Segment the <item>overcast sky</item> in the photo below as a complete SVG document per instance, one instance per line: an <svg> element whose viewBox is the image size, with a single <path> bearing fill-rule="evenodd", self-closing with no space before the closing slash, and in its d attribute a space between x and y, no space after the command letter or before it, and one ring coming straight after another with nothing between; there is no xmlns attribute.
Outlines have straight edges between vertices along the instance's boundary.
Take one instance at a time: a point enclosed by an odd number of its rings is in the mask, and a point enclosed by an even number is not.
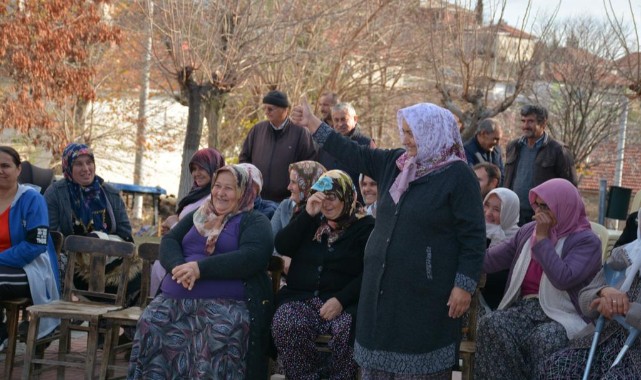
<svg viewBox="0 0 641 380"><path fill-rule="evenodd" d="M557 16L557 21L582 15L593 16L607 21L607 16L603 0L532 0L531 19L538 14L538 17L544 17L552 14L557 5L559 5L559 10ZM525 8L528 2L527 0L507 0L504 18L508 23L514 26L520 26L523 20ZM628 0L605 0L611 3L618 18L622 17L629 23L631 19L629 8ZM632 0L634 14L637 21L637 27L641 29L641 1L637 0ZM490 0L486 2L486 13L488 7L497 0Z"/></svg>

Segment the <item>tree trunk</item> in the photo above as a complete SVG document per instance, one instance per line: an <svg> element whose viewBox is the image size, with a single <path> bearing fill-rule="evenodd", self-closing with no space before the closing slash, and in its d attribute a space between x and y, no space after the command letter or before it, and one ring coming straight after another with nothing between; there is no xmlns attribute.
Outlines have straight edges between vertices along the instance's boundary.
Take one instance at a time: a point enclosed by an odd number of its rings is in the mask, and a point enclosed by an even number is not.
<svg viewBox="0 0 641 380"><path fill-rule="evenodd" d="M226 100L228 94L215 91L205 104L204 107L204 116L207 121L208 131L208 147L219 150L219 129Z"/></svg>
<svg viewBox="0 0 641 380"><path fill-rule="evenodd" d="M149 23L147 31L147 38L141 80L141 88L139 102L139 110L137 123L136 140L135 146L136 146L133 180L134 184L138 185L142 185L143 173L143 164L146 142L147 108L147 104L150 82L151 53L152 45L152 34L153 26L152 22L153 12L153 2L148 0L149 19ZM138 219L142 219L142 210L143 200L141 195L135 196L134 207L134 218Z"/></svg>
<svg viewBox="0 0 641 380"><path fill-rule="evenodd" d="M201 86L195 83L191 82L187 84L188 97L189 99L188 119L182 156L181 173L179 185L178 199L182 199L189 191L192 184L192 180L189 168L189 162L194 153L199 149L202 133L203 113L203 109L201 93Z"/></svg>

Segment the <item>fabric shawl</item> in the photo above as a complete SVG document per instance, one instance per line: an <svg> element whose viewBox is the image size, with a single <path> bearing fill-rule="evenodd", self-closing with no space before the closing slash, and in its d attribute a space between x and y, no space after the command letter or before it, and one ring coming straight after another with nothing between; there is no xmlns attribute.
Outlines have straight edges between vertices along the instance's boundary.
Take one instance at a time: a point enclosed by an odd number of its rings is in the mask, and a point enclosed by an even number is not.
<svg viewBox="0 0 641 380"><path fill-rule="evenodd" d="M210 178L213 178L214 174L217 170L225 165L224 157L215 149L211 148L203 148L205 149L198 150L192 157L189 163L190 172L193 172L195 165L203 169L209 174ZM202 199L210 193L211 181L200 187L197 184L195 180L188 194L180 200L177 206L176 214L180 215L182 211L185 207Z"/></svg>
<svg viewBox="0 0 641 380"><path fill-rule="evenodd" d="M465 162L466 158L457 122L450 111L430 103L420 103L400 110L397 114L398 126L402 141L403 137L403 121L405 121L412 132L417 148L417 154L411 158L405 151L396 161L397 166L401 171L396 178L389 191L395 203L399 201L403 193L407 190L409 183L453 162L461 160Z"/></svg>
<svg viewBox="0 0 641 380"><path fill-rule="evenodd" d="M491 240L490 247L494 246L507 239L511 238L515 235L519 228L518 226L520 205L518 197L512 190L505 188L495 188L486 195L484 202L492 195L496 196L501 200L500 221L500 225L487 224L487 238Z"/></svg>
<svg viewBox="0 0 641 380"><path fill-rule="evenodd" d="M211 255L214 251L217 239L220 233L224 229L226 222L239 213L252 210L254 205L254 200L257 196L249 172L244 168L237 165L227 165L217 170L212 181L215 184L217 176L223 172L227 172L233 175L236 180L236 190L238 197L238 201L235 208L230 212L224 215L219 227L215 227L216 221L221 215L217 214L215 208L211 199L203 204L193 215L193 223L198 232L203 236L207 237L205 250Z"/></svg>
<svg viewBox="0 0 641 380"><path fill-rule="evenodd" d="M323 165L315 161L300 161L289 165L289 172L293 175L300 190L299 199L294 200L295 204L294 209L294 214L296 214L305 207L307 200L311 194L312 186L327 170Z"/></svg>
<svg viewBox="0 0 641 380"><path fill-rule="evenodd" d="M615 252L622 251L624 252L629 264L626 269L625 278L619 290L625 292L629 291L630 288L634 279L637 275L641 277L641 232L639 228L637 231L637 239L625 245L615 248L610 257L616 257ZM641 214L641 209L639 211Z"/></svg>
<svg viewBox="0 0 641 380"><path fill-rule="evenodd" d="M92 183L87 186L83 186L74 181L72 175L74 161L81 156L88 156L95 162L93 153L87 145L75 143L71 143L63 150L62 163L62 168L65 179L68 184L68 188L74 216L74 231L84 234L94 231L115 232L115 222L105 194L102 188L103 179L95 175ZM109 229L108 221L113 225ZM109 212L109 218L106 216Z"/></svg>
<svg viewBox="0 0 641 380"><path fill-rule="evenodd" d="M316 232L313 240L321 242L324 235L328 235L328 244L334 243L354 221L363 217L365 213L361 206L357 201L357 196L356 189L349 174L340 170L330 170L320 177L312 187L313 192L319 192L335 194L338 199L343 202L343 208L339 216L333 220L329 220L323 216L321 223ZM334 223L334 227L330 226L330 221Z"/></svg>

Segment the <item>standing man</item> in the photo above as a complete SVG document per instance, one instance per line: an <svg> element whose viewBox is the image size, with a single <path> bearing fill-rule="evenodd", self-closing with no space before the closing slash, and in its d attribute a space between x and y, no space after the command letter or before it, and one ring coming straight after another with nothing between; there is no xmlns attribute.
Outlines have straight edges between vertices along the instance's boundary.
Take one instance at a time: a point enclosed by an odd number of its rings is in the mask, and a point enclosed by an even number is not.
<svg viewBox="0 0 641 380"><path fill-rule="evenodd" d="M491 163L487 162L484 162L474 165L473 169L479 181L481 191L482 199L485 199L486 195L491 191L498 187L501 181L501 174L499 168L495 165Z"/></svg>
<svg viewBox="0 0 641 380"><path fill-rule="evenodd" d="M339 103L331 109L331 113L333 122L333 129L342 135L347 137L359 145L375 147L373 140L362 133L357 123L358 117L353 106L349 103ZM350 169L345 165L341 164L338 160L324 150L320 149L318 153L317 161L323 165L328 170L338 169L347 172L350 176L356 188L358 196L358 200L363 203L362 193L360 193L359 178L359 172Z"/></svg>
<svg viewBox="0 0 641 380"><path fill-rule="evenodd" d="M468 163L472 167L479 163L486 162L496 165L500 169L501 178L504 178L504 168L501 151L498 145L502 136L502 129L498 120L491 118L487 118L479 122L475 136L473 137L464 144L464 148Z"/></svg>
<svg viewBox="0 0 641 380"><path fill-rule="evenodd" d="M577 181L573 158L565 145L549 136L545 129L547 125L548 117L547 109L538 105L527 105L521 108L521 120L523 136L508 143L506 153L506 162L504 186L512 190L518 195L520 202L520 214L519 227L531 221L534 213L529 201L529 190L553 178L564 178L576 186Z"/></svg>
<svg viewBox="0 0 641 380"><path fill-rule="evenodd" d="M332 116L331 111L332 107L336 106L340 102L338 94L333 92L324 92L319 99L319 103L321 116L321 120L331 126L333 126Z"/></svg>
<svg viewBox="0 0 641 380"><path fill-rule="evenodd" d="M310 134L306 129L296 125L289 118L290 103L286 94L280 91L275 90L269 92L263 99L263 107L267 120L260 122L252 127L245 140L239 158L239 163L250 163L256 166L264 176L264 181L261 194L262 198L279 203L290 195L287 189L289 182L289 165L295 162L314 159L316 152Z"/></svg>

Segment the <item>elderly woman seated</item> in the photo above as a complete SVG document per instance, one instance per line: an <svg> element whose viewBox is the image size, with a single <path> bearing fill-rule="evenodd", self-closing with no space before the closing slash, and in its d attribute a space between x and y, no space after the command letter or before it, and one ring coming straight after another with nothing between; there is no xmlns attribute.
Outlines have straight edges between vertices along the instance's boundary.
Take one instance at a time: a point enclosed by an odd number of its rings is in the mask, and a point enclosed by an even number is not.
<svg viewBox="0 0 641 380"><path fill-rule="evenodd" d="M519 198L512 190L505 188L496 188L489 192L484 199L484 212L486 224L486 231L487 243L489 247L495 246L511 238L515 235L519 228L517 224L519 220ZM482 289L482 296L481 301L486 311L495 310L498 306L503 296L509 271L507 269L502 271L497 272L487 275L485 285Z"/></svg>
<svg viewBox="0 0 641 380"><path fill-rule="evenodd" d="M475 379L521 379L532 378L536 375L541 363L552 353L562 348L587 325L580 310L578 298L579 291L590 282L601 266L601 244L598 237L592 233L583 202L576 188L569 181L562 179L552 179L530 190L529 199L535 212L534 221L521 227L514 237L506 242L488 249L484 261L483 270L488 274L509 268L507 289L497 311L491 313L479 320L475 374Z"/></svg>
<svg viewBox="0 0 641 380"><path fill-rule="evenodd" d="M630 243L614 249L606 264L614 270L625 272L625 278L614 285L608 284L603 268L591 283L580 292L579 299L582 311L594 321L602 314L607 321L601 333L590 370L590 378L599 379L641 379L641 341L637 338L616 366L611 367L628 338L629 332L619 323L613 320L613 316L622 316L631 325L637 329L641 329L641 238L641 232L637 229L637 239ZM545 362L542 379L580 379L587 365L588 355L592 341L592 334L586 334L570 342L569 347L556 353Z"/></svg>
<svg viewBox="0 0 641 380"><path fill-rule="evenodd" d="M282 254L292 258L287 284L278 294L278 307L272 323L272 332L279 357L283 364L286 376L291 379L315 378L320 370L321 360L313 342L320 334L331 334L330 346L332 353L329 371L332 379L348 379L355 378L357 367L353 359L353 328L362 278L364 249L374 225L373 217L365 215L358 207L355 188L349 174L339 170L332 170L321 176L312 189L316 191L306 202L305 209L276 235L276 249Z"/></svg>
<svg viewBox="0 0 641 380"><path fill-rule="evenodd" d="M273 248L273 241L268 218L253 209L256 192L249 174L244 168L233 165L220 168L214 176L210 200L182 219L162 240L160 248L160 262L171 275L166 276L161 283L161 292L148 306L138 323L129 368L129 379L174 378L258 379L268 376L266 350L269 340L268 330L272 308L271 286L266 271Z"/></svg>

